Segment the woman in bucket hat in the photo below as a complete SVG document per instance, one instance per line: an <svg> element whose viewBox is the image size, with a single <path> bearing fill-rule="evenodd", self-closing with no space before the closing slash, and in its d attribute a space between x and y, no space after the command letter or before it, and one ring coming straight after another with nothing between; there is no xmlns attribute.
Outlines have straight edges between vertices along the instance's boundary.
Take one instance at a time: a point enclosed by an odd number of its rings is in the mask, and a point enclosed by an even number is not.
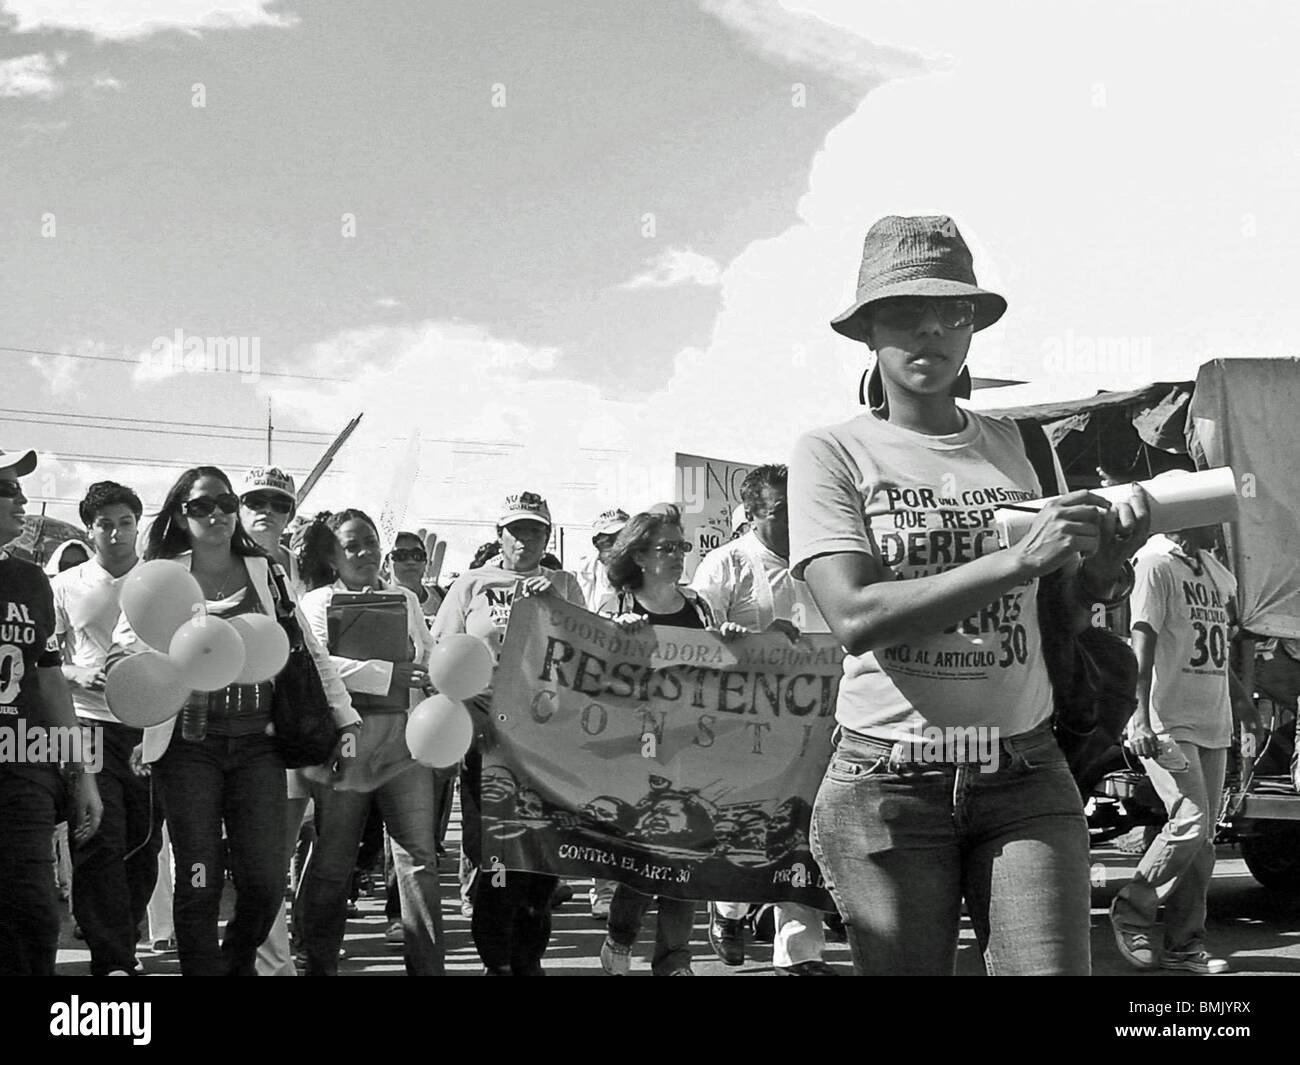
<svg viewBox="0 0 1300 1065"><path fill-rule="evenodd" d="M1147 537L1146 503L1140 492L1118 507L1089 492L1070 492L1045 507L1024 541L999 550L993 515L997 505L1043 495L1015 423L962 409L954 398L970 394L965 361L973 333L995 323L1007 309L1004 298L977 285L969 250L950 217L888 217L867 234L856 300L831 326L868 346L876 357L865 389L869 412L801 437L790 468L791 561L847 652L837 704L837 745L815 803L811 844L846 923L857 972L873 974L951 974L954 968L961 906L964 897L990 974L1089 973L1089 838L1077 789L1051 731L1052 692L1042 652L1036 605L1038 579L1066 566L1077 603L1122 598L1132 580L1127 558Z"/></svg>

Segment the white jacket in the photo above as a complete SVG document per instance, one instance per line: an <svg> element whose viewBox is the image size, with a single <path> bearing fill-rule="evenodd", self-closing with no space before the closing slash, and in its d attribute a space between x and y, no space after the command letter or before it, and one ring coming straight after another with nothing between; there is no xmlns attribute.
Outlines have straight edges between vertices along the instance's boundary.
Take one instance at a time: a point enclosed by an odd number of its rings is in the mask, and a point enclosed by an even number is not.
<svg viewBox="0 0 1300 1065"><path fill-rule="evenodd" d="M359 721L361 717L352 706L348 691L332 661L317 638L299 606L295 602L295 614L304 636L304 642L316 665L336 723L340 727ZM275 617L275 605L269 566L265 557L243 557L246 568L259 595L262 609L268 616ZM177 719L144 729L143 757L144 763L153 763L162 757L169 745ZM113 653L124 650L128 653L139 653L150 649L135 633L122 612L113 635ZM188 568L191 564L191 552L186 552L171 560Z"/></svg>
<svg viewBox="0 0 1300 1065"><path fill-rule="evenodd" d="M382 660L357 660L331 654L330 661L348 690L364 694L383 695L388 692L392 681L393 663ZM374 586L373 591L401 592L407 603L408 634L415 648L414 662L426 666L434 642L419 601L413 592L401 586L380 581ZM341 580L332 585L318 588L304 596L301 602L301 610L319 643L326 647L328 639L328 611L335 593L349 591ZM410 689L409 706L414 707L425 696L417 689Z"/></svg>

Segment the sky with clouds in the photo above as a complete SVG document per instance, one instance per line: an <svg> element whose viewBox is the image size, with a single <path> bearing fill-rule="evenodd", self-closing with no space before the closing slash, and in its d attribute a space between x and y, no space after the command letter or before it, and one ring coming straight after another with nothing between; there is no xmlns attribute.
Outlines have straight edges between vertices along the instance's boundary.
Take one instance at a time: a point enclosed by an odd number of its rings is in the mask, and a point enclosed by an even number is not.
<svg viewBox="0 0 1300 1065"><path fill-rule="evenodd" d="M277 425L274 459L300 476L353 413L366 416L308 505L380 508L391 494L407 502L407 523L447 529L455 557L483 538L501 494L527 487L547 494L558 520L577 528L614 503L636 508L669 493L675 450L756 462L781 457L804 428L853 413L862 350L825 325L851 299L863 232L882 213L951 213L974 248L981 281L1008 296L1010 312L972 345L973 371L1031 383L977 394L976 405L999 406L1194 375L1198 363L1219 355L1291 355L1288 281L1299 273L1300 74L1292 60L1299 16L1276 4L866 4L849 0L676 0L579 6L549 0L463 4L386 0L330 5L252 0L0 0L1 300L3 382L0 446L32 445L48 454L39 483L50 513L67 518L88 481L113 475L156 503L179 467L203 460L237 471L262 460L268 399ZM244 371L186 372L176 336L245 338ZM420 455L414 484L392 482L412 446Z"/></svg>

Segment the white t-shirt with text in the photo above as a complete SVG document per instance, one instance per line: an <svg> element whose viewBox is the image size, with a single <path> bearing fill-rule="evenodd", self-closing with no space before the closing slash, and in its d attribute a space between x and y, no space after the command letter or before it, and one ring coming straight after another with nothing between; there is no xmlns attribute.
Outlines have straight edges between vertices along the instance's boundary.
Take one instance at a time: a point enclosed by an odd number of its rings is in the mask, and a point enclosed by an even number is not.
<svg viewBox="0 0 1300 1065"><path fill-rule="evenodd" d="M797 444L788 475L792 573L801 578L805 563L820 555L847 552L867 553L885 567L887 578L903 581L945 572L999 549L994 514L996 507L1042 496L1016 423L964 410L966 426L952 435L927 436L863 413L851 421L805 434ZM913 736L924 726L996 727L1003 736L1019 735L1041 724L1052 712L1051 686L1041 650L1035 580L1015 588L948 629L845 659L836 715L842 725L875 738L898 740Z"/></svg>
<svg viewBox="0 0 1300 1065"><path fill-rule="evenodd" d="M1228 601L1236 594L1236 579L1221 565L1207 565L1203 558L1189 558L1169 537L1153 536L1134 558L1135 584L1130 600L1132 628L1147 624L1156 635L1151 696L1151 726L1156 733L1168 732L1173 739L1212 749L1231 745L1232 723L1228 673L1229 641Z"/></svg>

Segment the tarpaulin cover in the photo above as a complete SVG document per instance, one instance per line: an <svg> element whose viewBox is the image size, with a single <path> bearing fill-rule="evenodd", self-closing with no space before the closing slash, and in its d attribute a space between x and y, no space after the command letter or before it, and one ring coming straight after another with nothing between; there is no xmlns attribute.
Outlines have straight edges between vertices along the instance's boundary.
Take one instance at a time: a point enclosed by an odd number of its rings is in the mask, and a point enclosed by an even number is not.
<svg viewBox="0 0 1300 1065"><path fill-rule="evenodd" d="M1190 410L1189 449L1201 467L1231 466L1238 476L1239 520L1227 528L1230 554L1239 585L1238 604L1242 626L1264 636L1300 638L1300 476L1296 472L1300 451L1300 359L1217 359L1200 367Z"/></svg>

